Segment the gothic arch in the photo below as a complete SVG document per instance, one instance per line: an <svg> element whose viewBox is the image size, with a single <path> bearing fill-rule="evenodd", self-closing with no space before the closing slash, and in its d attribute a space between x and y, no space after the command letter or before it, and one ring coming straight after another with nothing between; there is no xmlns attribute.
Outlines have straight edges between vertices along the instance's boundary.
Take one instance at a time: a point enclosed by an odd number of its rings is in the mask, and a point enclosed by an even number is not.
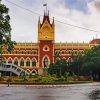
<svg viewBox="0 0 100 100"><path fill-rule="evenodd" d="M15 61L15 59L19 60L16 56L14 59Z"/></svg>
<svg viewBox="0 0 100 100"><path fill-rule="evenodd" d="M30 73L31 73L31 72L28 68L26 71Z"/></svg>
<svg viewBox="0 0 100 100"><path fill-rule="evenodd" d="M12 64L13 61L11 57L9 57L7 62L10 64Z"/></svg>
<svg viewBox="0 0 100 100"><path fill-rule="evenodd" d="M37 63L37 60L34 56L32 59L33 60L34 58Z"/></svg>
<svg viewBox="0 0 100 100"><path fill-rule="evenodd" d="M46 55L45 55L42 60L42 67L48 67L50 63L50 60L48 56Z"/></svg>
<svg viewBox="0 0 100 100"><path fill-rule="evenodd" d="M26 59L26 66L30 66L30 58L28 56Z"/></svg>
<svg viewBox="0 0 100 100"><path fill-rule="evenodd" d="M32 67L36 67L37 60L34 56L34 58L32 58Z"/></svg>
<svg viewBox="0 0 100 100"><path fill-rule="evenodd" d="M19 61L17 57L15 57L14 60L14 64L18 66Z"/></svg>
<svg viewBox="0 0 100 100"><path fill-rule="evenodd" d="M31 73L35 72L36 75L37 73L37 72L34 68L31 72Z"/></svg>
<svg viewBox="0 0 100 100"><path fill-rule="evenodd" d="M25 61L23 57L21 57L20 60L20 66L24 66L24 63Z"/></svg>
<svg viewBox="0 0 100 100"><path fill-rule="evenodd" d="M27 56L26 60L29 59L30 60L29 56L28 58Z"/></svg>

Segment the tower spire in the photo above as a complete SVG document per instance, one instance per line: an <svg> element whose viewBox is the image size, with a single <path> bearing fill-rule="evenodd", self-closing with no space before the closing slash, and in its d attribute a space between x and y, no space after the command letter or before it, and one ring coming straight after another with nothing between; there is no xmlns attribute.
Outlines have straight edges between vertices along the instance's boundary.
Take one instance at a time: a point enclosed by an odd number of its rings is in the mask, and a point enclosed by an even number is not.
<svg viewBox="0 0 100 100"><path fill-rule="evenodd" d="M48 17L49 15L49 9L48 11Z"/></svg>
<svg viewBox="0 0 100 100"><path fill-rule="evenodd" d="M44 7L45 5L46 9L45 7L46 11L46 14L45 15L47 16L47 4L43 4Z"/></svg>

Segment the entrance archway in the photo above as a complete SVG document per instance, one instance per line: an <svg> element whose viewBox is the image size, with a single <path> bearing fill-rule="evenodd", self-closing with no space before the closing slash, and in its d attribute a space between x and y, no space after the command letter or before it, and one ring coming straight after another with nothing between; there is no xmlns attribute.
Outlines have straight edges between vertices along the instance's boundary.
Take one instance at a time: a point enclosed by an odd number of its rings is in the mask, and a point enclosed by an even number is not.
<svg viewBox="0 0 100 100"><path fill-rule="evenodd" d="M38 71L34 70L31 72L32 76L34 76L38 73L36 72Z"/></svg>
<svg viewBox="0 0 100 100"><path fill-rule="evenodd" d="M44 56L42 62L42 66L46 68L49 66L50 62L50 60L48 56Z"/></svg>

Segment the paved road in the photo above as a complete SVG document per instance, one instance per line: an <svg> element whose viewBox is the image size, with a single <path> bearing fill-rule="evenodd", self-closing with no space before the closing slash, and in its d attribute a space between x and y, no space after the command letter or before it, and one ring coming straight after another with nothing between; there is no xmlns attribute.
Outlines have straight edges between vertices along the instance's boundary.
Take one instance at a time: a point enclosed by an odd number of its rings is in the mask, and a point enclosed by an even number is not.
<svg viewBox="0 0 100 100"><path fill-rule="evenodd" d="M20 85L10 85L10 87L6 87L8 86L3 84L1 85L0 86L0 100L92 100L89 98L89 94L92 93L93 89L94 90L100 89L100 83L89 83L87 84L82 84L66 85L52 85L54 86L50 85L23 85L24 86ZM97 100L96 98L95 100Z"/></svg>

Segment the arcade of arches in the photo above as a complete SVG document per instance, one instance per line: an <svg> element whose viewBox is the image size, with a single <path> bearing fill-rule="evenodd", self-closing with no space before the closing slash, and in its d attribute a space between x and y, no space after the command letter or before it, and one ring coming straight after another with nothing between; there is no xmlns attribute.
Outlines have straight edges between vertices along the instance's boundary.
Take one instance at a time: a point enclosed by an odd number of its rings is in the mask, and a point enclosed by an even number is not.
<svg viewBox="0 0 100 100"><path fill-rule="evenodd" d="M8 60L4 59L4 61L2 62L12 64L23 67L27 66L25 67L36 67L37 66L37 62L35 58L31 59L27 58L27 59L22 58L19 60L18 58L12 59L13 58L8 58Z"/></svg>

